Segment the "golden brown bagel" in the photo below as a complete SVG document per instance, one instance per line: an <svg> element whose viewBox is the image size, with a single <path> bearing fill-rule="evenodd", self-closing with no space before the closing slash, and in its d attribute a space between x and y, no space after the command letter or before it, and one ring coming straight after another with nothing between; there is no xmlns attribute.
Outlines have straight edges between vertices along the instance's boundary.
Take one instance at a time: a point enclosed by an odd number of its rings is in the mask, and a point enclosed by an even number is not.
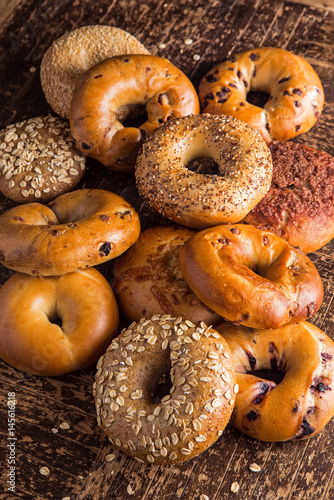
<svg viewBox="0 0 334 500"><path fill-rule="evenodd" d="M202 112L209 113L230 115L248 123L252 127L261 133L266 142L273 140L287 140L306 132L314 125L319 118L324 104L324 91L320 80L310 64L303 58L283 49L270 47L261 47L236 54L230 57L226 62L218 64L200 81L199 94ZM269 94L269 99L262 109L247 102L247 95L250 90L264 92Z"/></svg>
<svg viewBox="0 0 334 500"><path fill-rule="evenodd" d="M315 267L308 257L278 236L268 231L261 231L250 225L237 224L239 225L224 225L204 230L194 235L185 243L180 252L180 264L182 273L192 289L202 301L227 320L255 328L276 328L288 323L292 323L309 318L319 310L323 297L323 288L321 279Z"/></svg>
<svg viewBox="0 0 334 500"><path fill-rule="evenodd" d="M11 366L33 374L50 376L59 375L86 367L96 362L116 335L119 324L119 315L116 300L108 283L96 269L92 268L58 277L33 277L25 274L17 273L7 280L0 290L0 357Z"/></svg>
<svg viewBox="0 0 334 500"><path fill-rule="evenodd" d="M168 60L156 56L144 55L128 55L113 57L99 63L85 73L80 79L75 89L70 110L70 121L72 134L76 141L79 148L87 155L96 159L109 168L125 172L133 172L135 159L143 139L171 117L179 117L193 113L199 113L199 106L197 94L191 83L184 73L173 65ZM148 118L139 128L133 127L123 127L122 123L131 108L138 105L145 106Z"/></svg>
<svg viewBox="0 0 334 500"><path fill-rule="evenodd" d="M188 320L178 319L166 315L143 319L133 324L112 341L104 356L98 362L94 390L98 422L113 444L128 454L147 462L157 464L172 464L190 459L202 452L215 442L222 433L230 418L234 404L236 391L234 367L231 362L227 343L217 332L203 323L195 324ZM170 375L171 386L164 397L158 397L159 380L167 374Z"/></svg>
<svg viewBox="0 0 334 500"><path fill-rule="evenodd" d="M191 318L193 322L204 321L208 326L220 323L222 318L201 302L192 291L182 275L179 265L179 252L185 241L193 235L195 231L179 226L155 226L143 231L135 244L114 261L114 274L113 289L116 295L119 306L125 317L130 321L138 321L143 317L149 318L153 315L160 314L169 314L173 316Z"/></svg>
<svg viewBox="0 0 334 500"><path fill-rule="evenodd" d="M82 74L97 63L109 57L124 54L149 54L147 50L136 38L125 31L113 26L97 25L81 27L70 32L55 40L46 52L42 60L40 74L42 87L49 104L55 112L64 118L69 119L71 101L76 83Z"/></svg>
<svg viewBox="0 0 334 500"><path fill-rule="evenodd" d="M246 124L232 117L208 115L191 115L168 122L165 126L156 130L152 136L144 143L137 160L135 175L138 189L142 195L155 210L177 223L194 228L203 228L225 223L239 222L263 197L269 188L271 182L272 166L270 151L261 137ZM218 165L220 175L209 175L193 172L187 168L187 163L196 158L208 157L214 160Z"/></svg>
<svg viewBox="0 0 334 500"><path fill-rule="evenodd" d="M64 274L100 264L118 256L136 241L140 232L140 225L139 218L133 207L122 198L115 194L104 190L84 189L62 195L53 201L49 207L36 203L17 206L9 210L0 216L0 261L8 268L29 274L49 276Z"/></svg>
<svg viewBox="0 0 334 500"><path fill-rule="evenodd" d="M271 330L255 330L225 323L217 328L227 341L232 352L232 358L236 369L239 388L232 417L232 423L241 431L256 439L267 441L284 441L292 439L305 439L313 436L320 432L334 414L334 343L326 334L308 322L300 322ZM265 378L270 373L275 376L285 377L277 384L273 380Z"/></svg>

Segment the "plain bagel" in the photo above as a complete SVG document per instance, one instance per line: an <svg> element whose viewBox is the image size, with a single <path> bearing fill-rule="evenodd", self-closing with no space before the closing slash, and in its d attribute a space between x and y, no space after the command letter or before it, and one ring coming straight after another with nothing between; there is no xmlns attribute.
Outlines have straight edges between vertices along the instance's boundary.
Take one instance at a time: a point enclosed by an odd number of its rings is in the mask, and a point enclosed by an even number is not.
<svg viewBox="0 0 334 500"><path fill-rule="evenodd" d="M286 325L278 329L264 330L255 330L226 323L217 328L229 345L237 374L239 389L231 421L239 430L256 439L267 441L284 441L294 439L306 439L319 433L334 414L334 343L326 334L310 323L306 321L291 325ZM268 377L276 378L276 382Z"/></svg>
<svg viewBox="0 0 334 500"><path fill-rule="evenodd" d="M185 243L180 252L180 267L186 280L192 289L202 301L227 320L255 328L276 328L288 323L293 323L309 318L315 314L321 305L323 297L323 287L321 279L314 265L308 257L278 236L268 231L262 231L250 225L236 224L238 225L223 225L201 231L194 235Z"/></svg>
<svg viewBox="0 0 334 500"><path fill-rule="evenodd" d="M17 273L7 280L0 290L0 357L11 366L24 371L38 375L51 376L59 375L84 368L96 362L118 332L119 314L115 296L106 280L95 268L55 277L35 277L24 274Z"/></svg>
<svg viewBox="0 0 334 500"><path fill-rule="evenodd" d="M272 166L270 151L260 135L246 124L232 117L213 115L191 115L168 122L165 126L156 130L152 136L144 143L137 161L135 174L138 190L153 208L166 217L179 224L195 228L203 228L225 223L234 223L239 221L261 200L269 188L271 182ZM218 164L219 175L207 175L194 172L187 168L187 163L196 158L209 157Z"/></svg>
<svg viewBox="0 0 334 500"><path fill-rule="evenodd" d="M49 207L36 203L32 203L15 207L9 210L0 216L0 262L10 269L29 274L49 276L64 274L100 264L118 256L136 241L140 232L140 226L139 217L131 205L118 195L104 190L92 189L83 189L62 195L54 200Z"/></svg>
<svg viewBox="0 0 334 500"><path fill-rule="evenodd" d="M87 155L94 158L110 169L126 172L133 172L136 156L143 139L152 134L155 129L172 117L178 117L199 112L199 103L195 89L185 74L166 59L157 56L143 55L125 55L113 57L99 63L85 73L80 79L75 89L71 105L70 116L71 131L79 149ZM141 105L147 112L147 121L138 127L123 126L122 122L133 107Z"/></svg>
<svg viewBox="0 0 334 500"><path fill-rule="evenodd" d="M281 48L260 47L233 55L226 62L216 65L202 80L199 87L199 95L202 112L229 115L246 122L252 127L259 131L267 142L274 140L287 140L306 132L314 125L319 118L324 104L324 91L320 80L312 67L305 59ZM249 91L259 91L269 94L269 99L263 108L247 103L247 95Z"/></svg>

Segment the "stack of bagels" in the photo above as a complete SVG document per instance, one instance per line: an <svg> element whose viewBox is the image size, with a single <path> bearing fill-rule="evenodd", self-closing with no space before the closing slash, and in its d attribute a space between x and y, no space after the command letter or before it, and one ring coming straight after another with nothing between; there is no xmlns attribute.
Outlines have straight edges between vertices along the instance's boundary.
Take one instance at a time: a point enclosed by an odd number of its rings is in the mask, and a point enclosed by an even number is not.
<svg viewBox="0 0 334 500"><path fill-rule="evenodd" d="M197 456L217 440L230 420L239 430L258 440L275 441L307 438L319 433L334 414L334 342L307 320L316 314L323 301L323 286L318 271L306 254L328 243L334 237L334 160L330 155L288 140L308 131L320 117L324 102L323 88L315 71L304 59L280 48L256 48L232 56L205 74L197 92L185 74L166 59L154 56L133 36L117 28L106 26L83 27L56 40L45 54L41 67L41 82L47 101L58 117L39 117L13 124L0 132L0 190L18 204L0 216L0 262L16 273L0 288L0 357L11 366L38 375L60 375L98 362L94 391L98 422L114 445L138 460L156 464L173 464ZM128 201L104 189L73 189L84 175L87 155L113 171L134 174L139 193L150 206L173 223L140 231L140 217ZM248 92L256 90L270 94L263 109L247 102ZM206 157L214 163L210 172L189 168L193 160ZM114 259L113 274L105 277L94 267ZM119 334L119 309L129 325ZM146 109L147 118L139 127L133 125Z"/></svg>

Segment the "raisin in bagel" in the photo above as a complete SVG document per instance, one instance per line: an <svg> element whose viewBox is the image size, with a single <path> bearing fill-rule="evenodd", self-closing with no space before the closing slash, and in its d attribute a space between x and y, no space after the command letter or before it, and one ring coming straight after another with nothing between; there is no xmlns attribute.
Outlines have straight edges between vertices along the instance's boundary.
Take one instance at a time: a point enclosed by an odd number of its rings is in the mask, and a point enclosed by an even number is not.
<svg viewBox="0 0 334 500"><path fill-rule="evenodd" d="M119 331L119 315L116 300L108 282L96 269L93 268L57 277L35 277L17 273L7 280L0 290L0 357L11 366L33 374L50 376L59 375L86 367L96 362Z"/></svg>
<svg viewBox="0 0 334 500"><path fill-rule="evenodd" d="M126 318L130 321L137 321L144 317L148 318L156 314L168 314L172 316L190 318L195 322L202 321L210 325L218 324L222 318L201 302L189 287L180 270L178 256L182 246L196 231L179 226L156 226L143 231L135 244L114 261L114 276L113 287L120 308Z"/></svg>
<svg viewBox="0 0 334 500"><path fill-rule="evenodd" d="M312 252L322 247L334 237L334 157L325 152L313 149L304 145L290 142L272 142L269 146L273 160L273 175L271 187L265 196L251 212L247 214L243 222L247 222L263 230L268 230L277 234L294 246L299 246L304 253Z"/></svg>
<svg viewBox="0 0 334 500"><path fill-rule="evenodd" d="M116 257L129 248L138 238L140 231L139 217L130 204L116 194L104 190L92 189L84 189L62 195L54 200L49 207L36 203L32 203L15 207L9 210L0 216L0 262L10 269L29 274L46 276L59 275L94 266Z"/></svg>
<svg viewBox="0 0 334 500"><path fill-rule="evenodd" d="M294 439L306 439L319 433L334 414L334 343L326 334L308 322L302 322L291 325L287 325L273 330L255 330L226 323L216 328L227 341L232 352L232 357L236 370L239 387L231 422L241 431L256 439L267 441L284 441ZM265 377L270 373L284 379L277 383Z"/></svg>
<svg viewBox="0 0 334 500"><path fill-rule="evenodd" d="M80 79L75 89L71 105L70 116L71 131L80 150L89 156L94 158L110 169L133 173L136 156L143 139L149 135L170 117L178 117L199 112L198 98L195 89L185 74L167 60L156 56L142 55L114 56L99 63L85 73ZM137 105L146 106L147 116L147 121L138 128L123 126L121 122L127 117L128 110Z"/></svg>
<svg viewBox="0 0 334 500"><path fill-rule="evenodd" d="M323 288L321 279L314 265L307 256L278 236L268 231L261 231L250 225L239 224L219 226L201 231L190 238L183 246L180 252L180 264L182 273L192 289L203 302L227 320L255 328L276 328L285 324L307 319L317 312L323 300Z"/></svg>
<svg viewBox="0 0 334 500"><path fill-rule="evenodd" d="M234 223L240 221L263 197L271 184L272 164L270 152L260 135L246 124L232 117L208 115L192 115L168 122L165 126L160 128L144 143L137 161L135 174L138 189L142 195L155 210L176 223L195 228L203 228L225 223ZM210 175L194 172L186 167L191 160L202 157L212 158L218 165L220 175Z"/></svg>
<svg viewBox="0 0 334 500"><path fill-rule="evenodd" d="M42 60L40 74L42 87L49 104L55 112L64 118L69 118L71 101L76 83L82 74L97 63L112 56L124 54L149 54L147 50L136 38L125 31L113 26L96 25L81 27L55 40L45 54Z"/></svg>
<svg viewBox="0 0 334 500"><path fill-rule="evenodd" d="M99 360L94 389L98 423L106 433L112 443L128 454L146 462L157 464L172 464L193 458L214 443L222 433L231 415L237 390L233 365L230 360L230 353L226 342L216 331L202 323L196 325L188 320L168 316L157 316L134 323L113 340L104 356ZM172 386L164 397L155 397L160 378L169 373Z"/></svg>
<svg viewBox="0 0 334 500"><path fill-rule="evenodd" d="M199 95L202 112L229 115L246 122L261 133L266 142L273 140L287 140L306 132L314 125L319 118L324 104L324 91L319 78L310 64L304 59L288 51L278 48L262 47L235 54L226 61L215 66L202 80L199 87ZM249 91L259 91L269 94L269 99L263 108L248 103L246 99Z"/></svg>

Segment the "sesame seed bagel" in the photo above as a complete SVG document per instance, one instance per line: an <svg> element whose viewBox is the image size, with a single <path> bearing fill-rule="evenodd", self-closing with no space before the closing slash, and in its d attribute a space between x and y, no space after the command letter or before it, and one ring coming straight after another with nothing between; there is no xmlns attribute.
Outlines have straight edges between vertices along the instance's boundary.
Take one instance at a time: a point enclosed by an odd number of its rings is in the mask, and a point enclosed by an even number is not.
<svg viewBox="0 0 334 500"><path fill-rule="evenodd" d="M231 350L239 388L231 421L239 430L256 439L267 441L284 441L294 439L306 439L319 433L334 415L334 343L326 334L310 323L306 321L269 330L255 330L226 323L216 328L224 337Z"/></svg>
<svg viewBox="0 0 334 500"><path fill-rule="evenodd" d="M202 323L195 324L190 321L166 315L143 319L131 325L112 341L105 354L98 362L94 391L98 422L111 441L123 451L141 460L156 464L171 464L190 459L202 452L215 442L225 429L231 415L237 390L234 370L227 343L216 331ZM171 386L168 393L161 399L156 395L160 377L170 374Z"/></svg>
<svg viewBox="0 0 334 500"><path fill-rule="evenodd" d="M122 198L115 194L107 191L95 189L84 189L62 195L52 202L49 207L36 203L18 206L9 210L0 216L0 262L10 269L29 274L47 276L60 275L100 264L118 256L137 240L140 232L140 225L139 218L133 207Z"/></svg>
<svg viewBox="0 0 334 500"><path fill-rule="evenodd" d="M116 27L101 25L83 26L55 40L46 52L42 60L40 74L42 87L49 104L55 112L64 118L69 118L71 101L76 83L82 74L97 63L112 56L124 54L150 54L147 50L136 38L125 31Z"/></svg>
<svg viewBox="0 0 334 500"><path fill-rule="evenodd" d="M229 115L246 122L261 133L266 142L273 140L287 140L306 132L314 125L319 118L324 104L324 93L321 81L310 64L304 59L288 51L278 48L262 47L235 54L226 61L215 66L201 81L199 87L199 95L202 111L206 113ZM254 105L247 102L247 95L249 91L259 91L269 94L269 98L263 108Z"/></svg>
<svg viewBox="0 0 334 500"><path fill-rule="evenodd" d="M215 115L191 115L167 123L164 127L159 128L144 144L137 160L135 175L138 189L150 206L166 217L182 225L200 229L224 223L232 223L240 221L262 198L269 188L272 174L272 165L270 152L260 135L244 123L234 118ZM187 163L196 158L207 157L213 159L218 165L220 175L209 175L193 172L187 168Z"/></svg>
<svg viewBox="0 0 334 500"><path fill-rule="evenodd" d="M0 191L9 198L19 203L27 203L35 201L42 202L50 201L60 195L69 191L75 187L81 179L85 171L86 159L74 145L68 124L59 118L49 116L38 117L12 124L0 131Z"/></svg>
<svg viewBox="0 0 334 500"><path fill-rule="evenodd" d="M133 172L137 153L143 139L152 134L153 131L171 117L179 117L193 113L199 113L199 104L197 94L192 84L185 74L166 59L157 56L141 55L114 56L99 63L85 73L80 79L75 89L71 105L70 116L71 131L79 149L89 156L94 158L110 169L125 172ZM123 126L122 122L127 117L129 109L139 105L147 109L147 121L138 127Z"/></svg>
<svg viewBox="0 0 334 500"><path fill-rule="evenodd" d="M192 289L202 301L227 320L250 327L262 329L269 328L277 328L285 324L297 322L309 318L315 314L321 305L323 297L323 287L321 279L314 265L307 256L278 236L268 231L262 231L250 225L237 224L239 225L223 225L201 231L190 238L182 247L180 253L180 265L182 273Z"/></svg>
<svg viewBox="0 0 334 500"><path fill-rule="evenodd" d="M138 240L124 253L114 261L113 276L113 289L117 296L119 307L126 318L130 321L139 321L142 317L149 318L153 315L160 314L169 314L173 316L191 318L193 322L203 321L208 324L213 325L221 322L221 317L200 301L190 288L183 276L179 264L179 252L185 242L196 232L184 227L174 225L172 226L157 226L149 228L142 232Z"/></svg>
<svg viewBox="0 0 334 500"><path fill-rule="evenodd" d="M314 149L298 143L274 141L269 146L273 161L273 175L271 187L259 204L246 216L243 222L251 224L262 230L268 230L277 234L294 246L298 246L304 253L312 252L322 247L334 237L334 157L326 152Z"/></svg>
<svg viewBox="0 0 334 500"><path fill-rule="evenodd" d="M0 357L11 366L30 373L46 376L59 375L87 367L97 361L118 332L119 322L119 314L116 300L110 286L104 277L95 268L55 277L33 277L25 274L17 273L7 280L0 290Z"/></svg>

